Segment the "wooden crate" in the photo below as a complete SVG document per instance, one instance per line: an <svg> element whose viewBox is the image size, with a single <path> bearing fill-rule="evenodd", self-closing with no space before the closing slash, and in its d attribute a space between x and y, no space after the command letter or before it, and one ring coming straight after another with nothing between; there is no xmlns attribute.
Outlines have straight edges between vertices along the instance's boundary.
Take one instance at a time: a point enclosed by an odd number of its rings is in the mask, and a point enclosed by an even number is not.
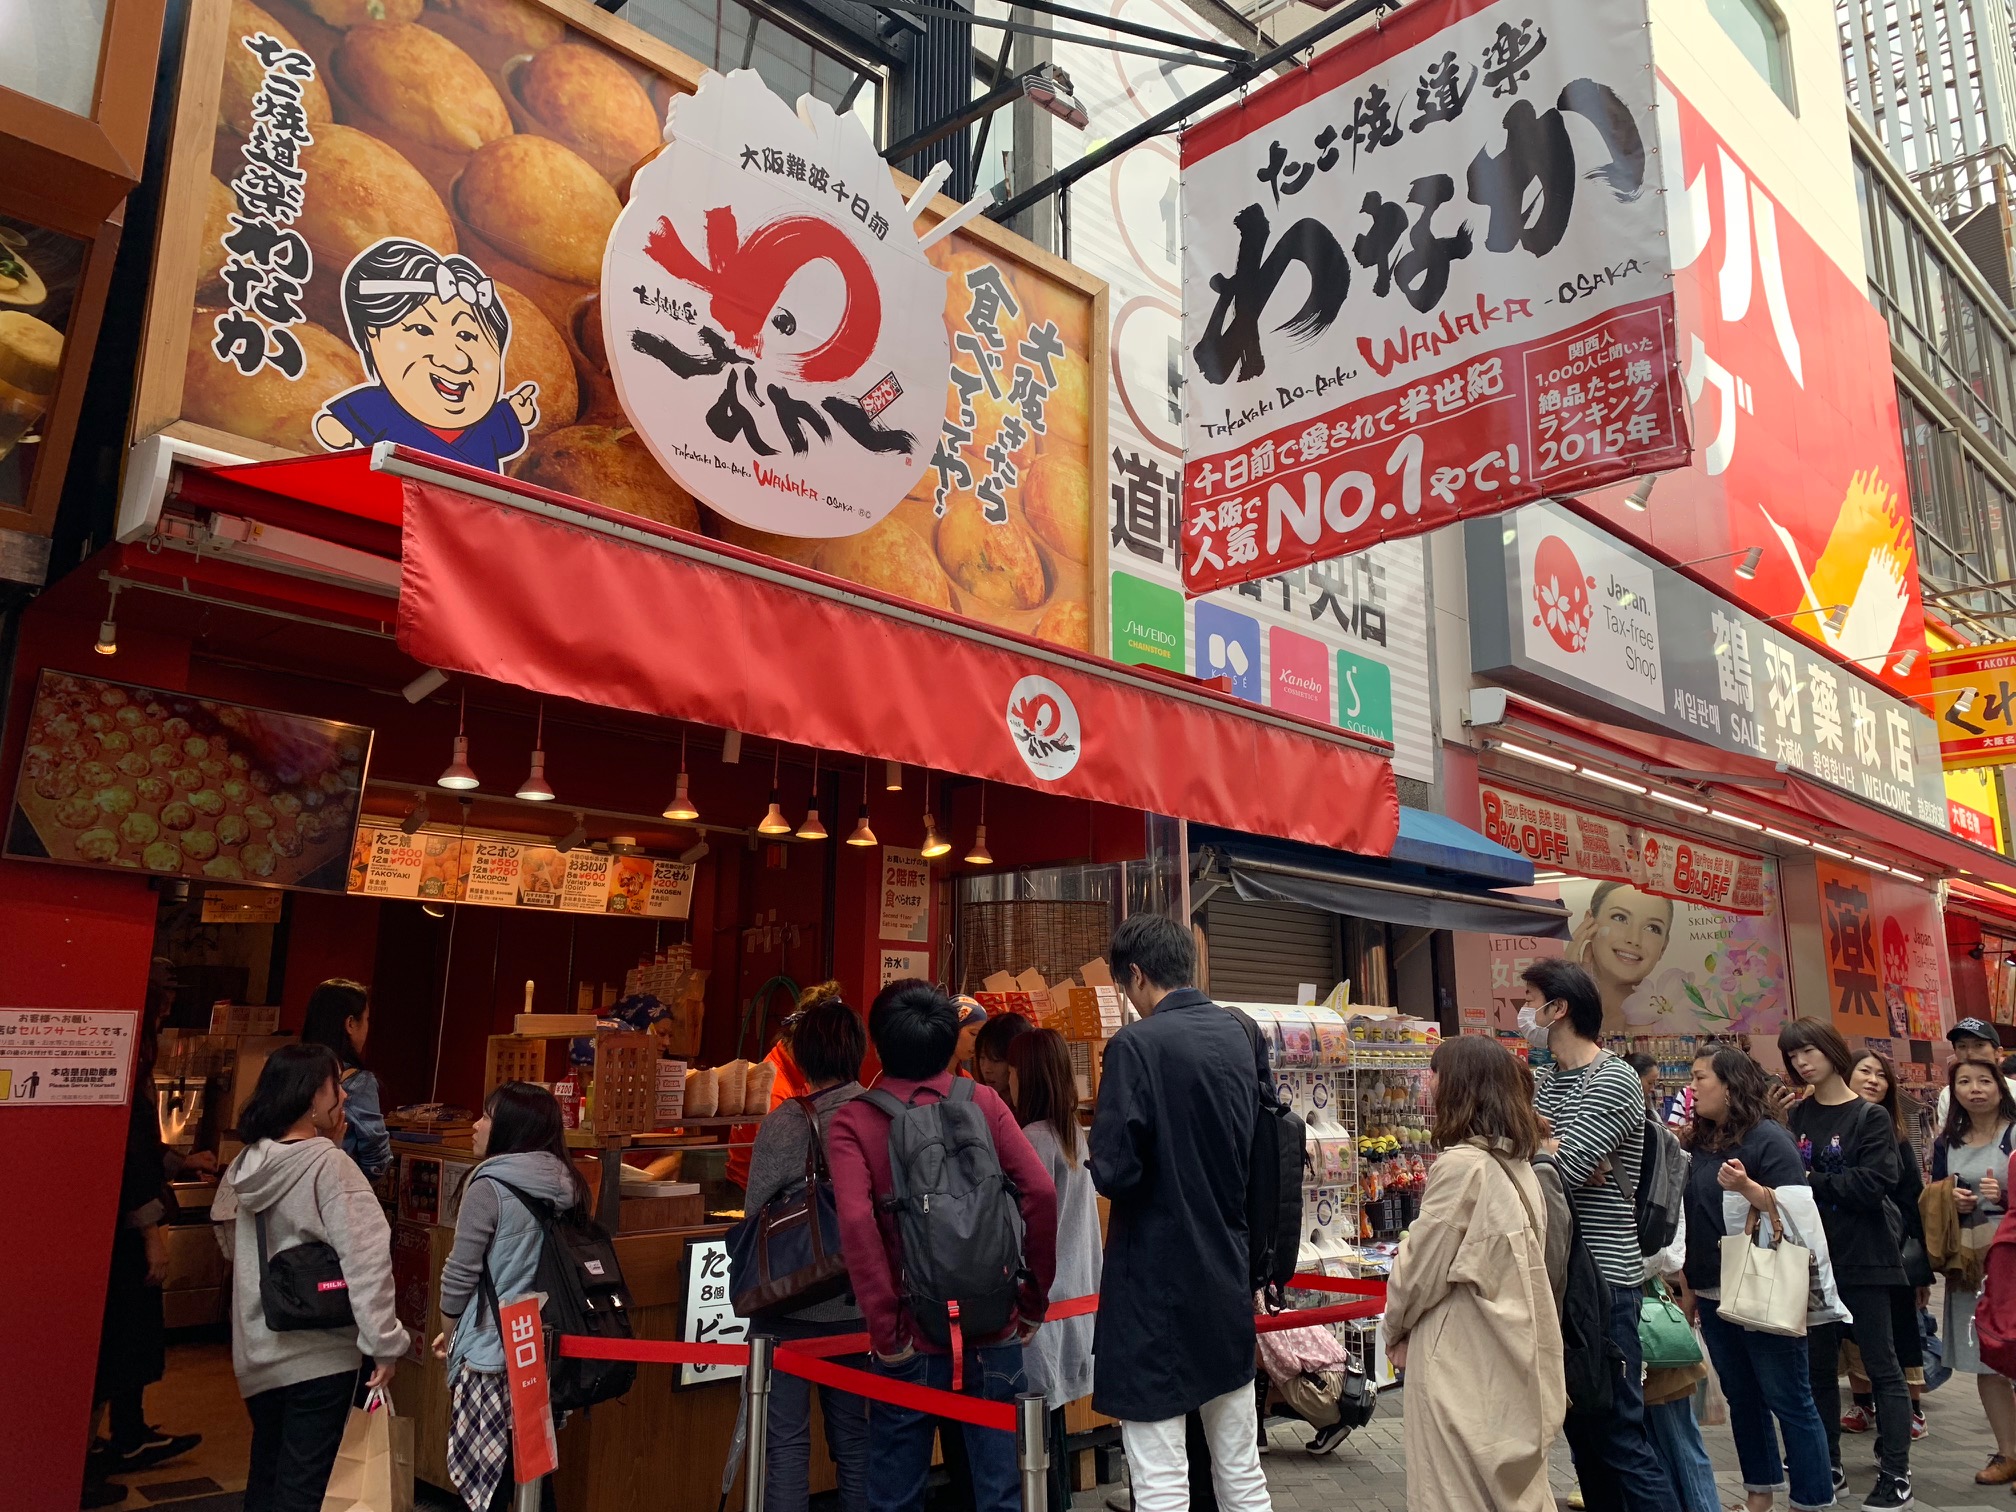
<svg viewBox="0 0 2016 1512"><path fill-rule="evenodd" d="M646 1132L656 1128L658 1044L653 1036L643 1033L604 1032L596 1037L593 1113L594 1131L598 1137Z"/></svg>
<svg viewBox="0 0 2016 1512"><path fill-rule="evenodd" d="M485 1099L498 1087L510 1081L544 1082L548 1040L537 1035L491 1035L487 1042L486 1070L484 1091Z"/></svg>

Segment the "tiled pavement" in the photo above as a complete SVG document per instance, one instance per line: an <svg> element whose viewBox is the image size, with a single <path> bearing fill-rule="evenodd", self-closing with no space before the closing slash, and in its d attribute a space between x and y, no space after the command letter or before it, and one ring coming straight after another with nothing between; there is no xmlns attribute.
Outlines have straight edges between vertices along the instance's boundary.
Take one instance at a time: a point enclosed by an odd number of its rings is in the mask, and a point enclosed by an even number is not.
<svg viewBox="0 0 2016 1512"><path fill-rule="evenodd" d="M1310 1431L1302 1424L1275 1420L1270 1425L1270 1452L1262 1457L1276 1512L1406 1512L1402 1425L1405 1392L1383 1395L1374 1423L1350 1436L1327 1457L1311 1457L1302 1450ZM1913 1445L1912 1462L1917 1512L2016 1512L2016 1498L2007 1487L1981 1487L1972 1481L1993 1447L1971 1378L1957 1376L1924 1399L1930 1434ZM1857 1509L1874 1482L1874 1435L1843 1435L1843 1455L1852 1494L1842 1505ZM1702 1431L1727 1506L1742 1507L1741 1480L1728 1427L1708 1427ZM1565 1446L1556 1446L1552 1480L1562 1506L1575 1481ZM1110 1486L1075 1497L1074 1512L1102 1512Z"/></svg>

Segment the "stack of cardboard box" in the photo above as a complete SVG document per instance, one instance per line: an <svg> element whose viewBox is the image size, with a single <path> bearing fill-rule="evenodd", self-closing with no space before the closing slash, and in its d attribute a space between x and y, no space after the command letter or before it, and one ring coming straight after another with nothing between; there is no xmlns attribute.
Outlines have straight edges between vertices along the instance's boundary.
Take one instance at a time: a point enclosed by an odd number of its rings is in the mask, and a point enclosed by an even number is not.
<svg viewBox="0 0 2016 1512"><path fill-rule="evenodd" d="M1047 985L1041 972L1031 968L1014 977L1000 971L987 978L975 998L991 1014L1016 1013L1042 1028L1057 1030L1067 1040L1079 1098L1088 1103L1096 1098L1104 1047L1128 1018L1126 1004L1103 959L1095 959L1079 969L1080 981L1061 980Z"/></svg>

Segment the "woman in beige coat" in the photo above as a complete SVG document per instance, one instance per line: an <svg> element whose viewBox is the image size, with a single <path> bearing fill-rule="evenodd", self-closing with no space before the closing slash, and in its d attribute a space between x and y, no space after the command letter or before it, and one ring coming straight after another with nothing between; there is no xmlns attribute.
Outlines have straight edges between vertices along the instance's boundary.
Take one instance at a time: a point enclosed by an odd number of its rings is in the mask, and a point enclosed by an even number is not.
<svg viewBox="0 0 2016 1512"><path fill-rule="evenodd" d="M1547 1458L1567 1411L1560 1328L1545 1263L1545 1208L1529 1162L1540 1141L1530 1071L1492 1039L1466 1037L1443 1042L1433 1057L1434 1143L1442 1152L1431 1171L1419 1214L1402 1242L1390 1278L1384 1324L1392 1364L1406 1371L1404 1438L1409 1512L1552 1512Z"/></svg>

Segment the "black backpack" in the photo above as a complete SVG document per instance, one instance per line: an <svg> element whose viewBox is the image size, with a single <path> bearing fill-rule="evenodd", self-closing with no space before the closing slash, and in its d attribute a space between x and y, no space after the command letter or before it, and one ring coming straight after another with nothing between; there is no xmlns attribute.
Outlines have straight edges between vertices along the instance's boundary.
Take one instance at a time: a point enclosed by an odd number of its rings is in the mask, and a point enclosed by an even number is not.
<svg viewBox="0 0 2016 1512"><path fill-rule="evenodd" d="M622 1396L633 1383L637 1367L631 1362L561 1357L553 1347L556 1335L584 1335L602 1339L634 1337L630 1317L631 1300L608 1232L586 1216L564 1216L554 1205L494 1176L486 1176L515 1197L531 1213L540 1230L540 1253L531 1290L544 1294L542 1314L551 1409L557 1415ZM500 1322L498 1299L486 1257L480 1280L483 1296Z"/></svg>
<svg viewBox="0 0 2016 1512"><path fill-rule="evenodd" d="M864 1098L890 1117L889 1146L892 1192L880 1205L895 1215L903 1251L902 1289L910 1311L928 1341L950 1349L954 1322L962 1334L979 1340L1005 1331L1015 1319L1017 1282L1023 1273L1023 1227L1015 1188L1003 1173L983 1109L974 1100L974 1082L954 1076L947 1096L931 1102L903 1102L881 1087L868 1091Z"/></svg>
<svg viewBox="0 0 2016 1512"><path fill-rule="evenodd" d="M1624 1362L1624 1354L1608 1334L1611 1291L1584 1239L1577 1219L1573 1222L1567 1255L1566 1278L1558 1304L1563 1346L1565 1385L1570 1414L1586 1420L1606 1420L1613 1410L1615 1382ZM1573 1216L1555 1159L1543 1152L1531 1161L1551 1215L1564 1208Z"/></svg>
<svg viewBox="0 0 2016 1512"><path fill-rule="evenodd" d="M1644 1127L1639 1176L1633 1199L1634 1213L1641 1255L1654 1255L1671 1245L1678 1232L1685 1195L1689 1157L1671 1130L1648 1114Z"/></svg>
<svg viewBox="0 0 2016 1512"><path fill-rule="evenodd" d="M1249 1152L1247 1215L1250 1285L1255 1292L1268 1292L1270 1301L1279 1303L1279 1292L1294 1276L1301 1243L1303 1219L1303 1185L1307 1159L1305 1126L1302 1119L1278 1095L1270 1073L1264 1043L1256 1025L1242 1010L1226 1009L1244 1028L1255 1056L1257 1108Z"/></svg>

